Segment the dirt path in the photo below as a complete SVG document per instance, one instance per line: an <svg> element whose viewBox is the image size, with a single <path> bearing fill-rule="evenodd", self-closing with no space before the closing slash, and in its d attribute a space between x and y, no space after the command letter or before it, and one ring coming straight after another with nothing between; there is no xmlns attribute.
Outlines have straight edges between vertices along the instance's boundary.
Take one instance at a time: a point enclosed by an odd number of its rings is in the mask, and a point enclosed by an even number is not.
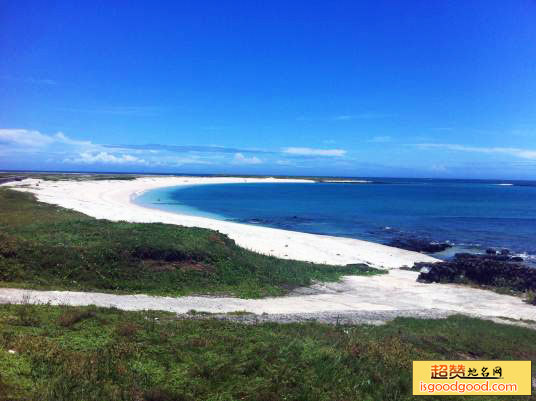
<svg viewBox="0 0 536 401"><path fill-rule="evenodd" d="M520 298L468 287L449 284L427 284L415 282L418 273L395 269L385 275L369 276L347 276L339 283L319 284L312 287L299 289L289 296L259 299L246 299L214 297L189 296L176 298L141 295L123 295L62 291L34 291L18 289L0 289L0 303L21 303L26 302L77 305L95 305L105 307L114 307L125 310L160 310L178 313L186 313L192 310L221 314L230 312L245 311L262 316L260 320L298 321L308 319L318 319L322 321L332 321L336 319L345 319L351 322L380 322L392 319L398 316L413 316L427 318L441 318L453 314L462 314L489 319L501 318L536 321L536 307L523 302Z"/></svg>

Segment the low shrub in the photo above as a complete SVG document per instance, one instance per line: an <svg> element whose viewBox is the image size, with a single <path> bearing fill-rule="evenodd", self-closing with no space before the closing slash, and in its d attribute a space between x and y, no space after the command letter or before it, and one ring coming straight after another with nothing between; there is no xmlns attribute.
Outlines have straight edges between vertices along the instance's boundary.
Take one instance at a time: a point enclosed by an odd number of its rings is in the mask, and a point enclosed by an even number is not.
<svg viewBox="0 0 536 401"><path fill-rule="evenodd" d="M95 317L95 313L89 310L69 309L58 317L57 323L61 326L69 328L82 321L83 320Z"/></svg>
<svg viewBox="0 0 536 401"><path fill-rule="evenodd" d="M116 329L116 332L119 336L131 338L135 337L136 333L140 330L139 326L131 322L126 322L119 324Z"/></svg>
<svg viewBox="0 0 536 401"><path fill-rule="evenodd" d="M536 305L536 291L528 291L527 293L527 297L526 299L527 303L534 305Z"/></svg>

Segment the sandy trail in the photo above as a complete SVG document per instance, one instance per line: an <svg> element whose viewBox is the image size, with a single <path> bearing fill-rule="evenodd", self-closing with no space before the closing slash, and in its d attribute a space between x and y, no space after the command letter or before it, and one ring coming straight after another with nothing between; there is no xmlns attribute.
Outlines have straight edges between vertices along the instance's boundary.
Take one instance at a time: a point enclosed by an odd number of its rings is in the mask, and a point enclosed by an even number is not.
<svg viewBox="0 0 536 401"><path fill-rule="evenodd" d="M216 178L198 177L146 177L132 181L62 181L56 182L32 180L6 184L21 190L35 193L39 200L73 209L97 218L142 222L161 222L214 229L227 234L243 247L259 252L285 258L332 264L363 263L379 267L390 268L389 274L373 276L346 276L340 283L320 284L295 291L290 296L252 300L233 298L190 296L177 298L140 295L121 295L61 291L33 291L17 289L0 289L0 303L23 303L29 296L30 302L57 304L111 306L126 310L161 310L179 313L185 313L191 310L219 313L246 311L264 316L277 321L301 320L310 318L331 321L342 314L351 322L381 322L398 316L443 317L458 313L490 319L504 318L536 321L536 307L524 303L520 298L457 285L416 283L417 273L396 268L419 261L435 261L429 256L359 240L309 234L234 223L171 213L142 207L131 203L132 196L151 189L165 186L244 182L281 182L273 179Z"/></svg>
<svg viewBox="0 0 536 401"><path fill-rule="evenodd" d="M74 305L95 305L105 307L115 307L125 310L163 310L182 314L192 310L216 313L223 313L245 311L260 315L265 314L276 316L268 320L287 321L315 319L329 322L342 316L351 321L364 322L380 322L392 319L398 316L411 316L429 318L441 318L453 314L462 314L489 319L503 318L514 319L536 320L536 307L527 304L517 297L499 294L489 291L451 284L426 284L416 282L417 273L393 268L388 275L366 276L347 276L339 283L318 284L311 287L300 289L288 296L257 299L246 299L215 297L187 296L178 298L141 295L119 295L96 293L57 291L35 291L16 289L0 289L0 303L22 303L26 302Z"/></svg>

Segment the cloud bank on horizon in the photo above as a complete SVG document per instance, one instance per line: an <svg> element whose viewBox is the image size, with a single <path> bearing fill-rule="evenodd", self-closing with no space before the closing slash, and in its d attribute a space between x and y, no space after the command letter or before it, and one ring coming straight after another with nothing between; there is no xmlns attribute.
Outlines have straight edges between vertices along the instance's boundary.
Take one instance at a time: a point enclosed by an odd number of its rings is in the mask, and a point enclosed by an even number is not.
<svg viewBox="0 0 536 401"><path fill-rule="evenodd" d="M18 129L0 129L0 159L8 160L15 165L19 163L41 170L98 171L134 171L189 172L183 169L204 166L206 173L228 169L232 173L238 167L258 167L269 173L274 169L294 167L300 168L306 173L312 168L324 163L332 165L338 163L342 166L368 165L344 149L335 149L300 147L285 147L278 149L233 148L213 145L200 146L153 144L139 145L117 144L98 144L90 141L73 138L61 132L46 134L36 130ZM421 160L430 159L428 170L432 177L436 172L440 175L448 172L448 168L440 163L433 162L427 151L448 152L451 156L462 153L508 156L509 160L504 162L513 166L536 167L536 150L507 147L479 147L456 144L433 143L391 144L391 137L374 137L365 141L364 145L372 143L397 148L404 148L412 152L420 151Z"/></svg>
<svg viewBox="0 0 536 401"><path fill-rule="evenodd" d="M43 169L48 165L61 166L72 169L83 166L108 167L115 166L130 166L142 169L146 167L161 168L175 168L187 165L212 165L227 166L266 164L279 164L292 165L291 157L298 158L302 161L319 157L343 157L346 152L341 149L319 149L291 147L275 150L229 148L221 146L206 146L168 145L158 144L136 145L97 144L90 141L76 140L60 132L50 135L45 134L36 130L16 129L0 129L0 156L8 157L14 160L27 161L30 155L40 161ZM262 159L258 156L248 154L269 155L271 159Z"/></svg>

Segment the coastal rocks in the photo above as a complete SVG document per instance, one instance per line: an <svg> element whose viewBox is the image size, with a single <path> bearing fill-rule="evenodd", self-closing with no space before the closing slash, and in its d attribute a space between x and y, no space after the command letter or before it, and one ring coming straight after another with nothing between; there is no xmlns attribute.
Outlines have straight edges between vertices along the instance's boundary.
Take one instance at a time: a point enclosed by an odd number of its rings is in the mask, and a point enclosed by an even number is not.
<svg viewBox="0 0 536 401"><path fill-rule="evenodd" d="M230 221L241 223L249 224L262 225L289 229L287 228L292 228L297 225L310 223L314 220L294 215L292 216L286 216L266 218L260 217L252 217L236 219L227 219Z"/></svg>
<svg viewBox="0 0 536 401"><path fill-rule="evenodd" d="M434 264L424 263L416 263L413 270L421 271L417 281L424 282L442 282L473 283L503 288L507 288L518 291L532 291L536 290L536 270L518 262L520 258L501 254L490 254L478 255L463 253L455 255L453 260Z"/></svg>
<svg viewBox="0 0 536 401"><path fill-rule="evenodd" d="M498 251L493 248L490 248L486 249L486 254L491 255L495 255L499 254L505 256L503 255L508 255L510 254L510 250L506 249L501 249L503 250Z"/></svg>
<svg viewBox="0 0 536 401"><path fill-rule="evenodd" d="M15 176L11 176L13 177L0 177L0 184L5 184L11 182L16 182L21 181L25 179L25 177Z"/></svg>
<svg viewBox="0 0 536 401"><path fill-rule="evenodd" d="M417 252L432 253L440 252L452 246L448 243L441 243L433 242L421 239L411 238L407 239L395 239L386 245L398 248Z"/></svg>

